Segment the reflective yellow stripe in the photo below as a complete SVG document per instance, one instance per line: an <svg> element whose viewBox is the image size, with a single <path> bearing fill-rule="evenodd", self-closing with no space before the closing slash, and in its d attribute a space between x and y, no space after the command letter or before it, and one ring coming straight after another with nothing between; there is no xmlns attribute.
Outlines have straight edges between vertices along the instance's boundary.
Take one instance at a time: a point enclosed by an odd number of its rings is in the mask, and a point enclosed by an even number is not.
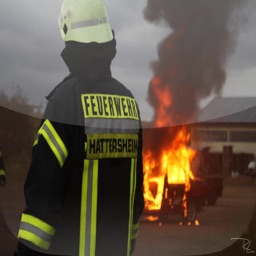
<svg viewBox="0 0 256 256"><path fill-rule="evenodd" d="M37 136L34 142L33 147L38 144L39 137L41 134L41 132L44 126L44 124L43 124L38 131Z"/></svg>
<svg viewBox="0 0 256 256"><path fill-rule="evenodd" d="M82 181L81 203L80 224L80 235L79 252L79 256L84 256L85 254L85 247L86 221L86 215L87 211L86 207L87 193L88 173L89 169L89 160L84 160L84 167Z"/></svg>
<svg viewBox="0 0 256 256"><path fill-rule="evenodd" d="M45 122L46 125L50 130L57 143L57 145L54 144L52 140L50 140L50 138L48 134L47 135L44 129L42 132L42 133L46 139L50 147L54 153L56 157L59 162L60 166L62 166L63 165L66 158L68 154L68 152L65 146L65 145L50 122L51 121L47 120ZM58 150L56 146L59 146L61 150ZM61 155L63 152L64 156Z"/></svg>
<svg viewBox="0 0 256 256"><path fill-rule="evenodd" d="M138 236L138 231L139 225L137 224L133 224L132 229L132 235L131 239L136 239Z"/></svg>
<svg viewBox="0 0 256 256"><path fill-rule="evenodd" d="M22 215L21 222L25 222L30 224L39 228L46 233L50 235L54 235L55 233L55 228L43 221L38 218L28 214L24 214L24 212Z"/></svg>
<svg viewBox="0 0 256 256"><path fill-rule="evenodd" d="M132 230L133 222L134 200L136 185L136 160L132 158L131 161L130 180L130 192L129 211L129 216L128 229L127 252L127 256L131 255L130 254L131 248Z"/></svg>
<svg viewBox="0 0 256 256"><path fill-rule="evenodd" d="M48 249L50 245L50 243L43 240L37 236L32 233L25 230L19 230L18 237L19 238L26 240L43 249Z"/></svg>
<svg viewBox="0 0 256 256"><path fill-rule="evenodd" d="M137 223L138 224L133 224L133 227L132 225L133 230L139 229L138 228L139 224Z"/></svg>
<svg viewBox="0 0 256 256"><path fill-rule="evenodd" d="M62 140L58 134L49 120L45 120L45 121L41 128L39 129L38 134L43 136L47 142L49 146L53 152L55 156L61 167L62 167L68 155L68 152L66 147ZM38 136L35 141L33 146L37 145L38 141Z"/></svg>
<svg viewBox="0 0 256 256"><path fill-rule="evenodd" d="M90 255L93 256L94 256L96 251L96 236L97 218L97 206L98 188L98 160L94 160L93 169L93 174L92 199L92 205L91 224L91 236Z"/></svg>
<svg viewBox="0 0 256 256"><path fill-rule="evenodd" d="M44 249L48 249L50 245L51 240L55 233L55 228L43 221L38 218L28 214L22 214L21 222L20 227L18 234L18 238L23 239L30 242L39 247Z"/></svg>
<svg viewBox="0 0 256 256"><path fill-rule="evenodd" d="M0 169L0 176L5 176L5 171L2 169Z"/></svg>
<svg viewBox="0 0 256 256"><path fill-rule="evenodd" d="M95 256L96 248L96 239L97 217L97 212L98 180L98 160L89 160L85 159L84 162L84 168L82 182L81 208L80 225L80 235L79 252L79 256Z"/></svg>
<svg viewBox="0 0 256 256"><path fill-rule="evenodd" d="M37 137L34 142L33 145L33 147L37 145L38 143L38 137Z"/></svg>
<svg viewBox="0 0 256 256"><path fill-rule="evenodd" d="M43 124L38 131L34 142L33 147L38 144L39 137L42 133L42 130L44 126L44 124Z"/></svg>

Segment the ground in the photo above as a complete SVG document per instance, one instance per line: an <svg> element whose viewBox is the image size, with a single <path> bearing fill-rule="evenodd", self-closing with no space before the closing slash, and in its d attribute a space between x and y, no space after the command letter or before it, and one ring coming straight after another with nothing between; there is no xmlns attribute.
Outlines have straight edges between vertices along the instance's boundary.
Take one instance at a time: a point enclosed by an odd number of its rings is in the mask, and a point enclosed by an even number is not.
<svg viewBox="0 0 256 256"><path fill-rule="evenodd" d="M167 221L163 222L154 221L156 222L141 221L140 226L139 235L135 252L133 256L186 256L190 255L227 256L241 256L246 255L250 252L256 251L256 209L255 204L256 200L255 196L256 190L256 186L238 185L225 185L223 195L217 202L216 206L206 206L203 211L198 214L198 219L200 226L190 225L179 225L180 220L180 216L169 216ZM243 250L243 242L240 238L248 239L251 243L249 250Z"/></svg>
<svg viewBox="0 0 256 256"><path fill-rule="evenodd" d="M197 255L220 256L233 256L256 255L256 210L255 203L256 185L243 182L224 183L223 195L217 202L216 206L211 207L207 205L198 215L199 226L178 225L180 216L174 216L170 215L165 223L157 222L149 222L142 218L140 224L139 236L133 256L174 256ZM0 201L2 210L0 212L0 256L13 256L17 241L16 237L18 229L21 212L24 206L24 201L22 189L24 180L18 179L12 179L4 189L0 189Z"/></svg>

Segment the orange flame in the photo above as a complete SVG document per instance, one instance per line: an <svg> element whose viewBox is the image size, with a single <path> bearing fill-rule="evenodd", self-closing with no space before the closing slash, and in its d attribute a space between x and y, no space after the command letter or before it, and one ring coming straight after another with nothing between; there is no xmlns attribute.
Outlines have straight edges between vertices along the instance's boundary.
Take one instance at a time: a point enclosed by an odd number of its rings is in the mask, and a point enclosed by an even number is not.
<svg viewBox="0 0 256 256"><path fill-rule="evenodd" d="M195 151L191 149L187 146L189 139L189 135L184 126L176 135L174 139L168 146L165 140L159 152L153 152L153 149L146 149L143 156L144 160L144 188L145 208L148 210L160 210L164 199L165 204L167 199L169 206L173 207L172 200L177 204L178 202L182 204L184 211L184 217L187 217L187 206L186 193L190 188L190 180L194 179L190 166L191 161L195 155ZM171 62L171 65L162 69L155 74L150 84L153 97L151 99L155 109L154 122L155 127L167 127L174 124L173 116L169 113L173 113L172 108L174 101L174 95L172 93L172 83L175 81L178 74L178 70L177 63L175 64ZM184 35L184 27L182 26L164 41L164 46L166 49L171 51L172 49ZM170 191L168 191L168 184L185 184L185 193L180 197L169 199ZM168 140L169 135L166 135L166 140ZM183 117L178 117L182 120Z"/></svg>
<svg viewBox="0 0 256 256"><path fill-rule="evenodd" d="M168 184L185 184L185 192L190 189L190 179L194 179L194 176L190 168L190 163L195 155L195 151L187 147L187 143L189 139L189 135L187 133L185 128L183 127L177 134L175 138L169 147L163 149L160 155L160 159L154 159L152 151L149 150L144 153L144 186L145 208L149 210L160 210L164 193L164 187L166 179ZM184 194L183 202L187 201L186 200L186 194ZM186 217L186 209L184 214ZM185 210L187 205L184 205Z"/></svg>
<svg viewBox="0 0 256 256"><path fill-rule="evenodd" d="M172 119L171 119L170 115L166 114L168 113L167 109L172 105L172 98L170 90L168 85L163 85L163 83L160 77L159 76L155 76L152 80L151 82L154 93L159 103L159 105L156 111L156 117L155 123L156 127L162 127L167 123L172 123Z"/></svg>

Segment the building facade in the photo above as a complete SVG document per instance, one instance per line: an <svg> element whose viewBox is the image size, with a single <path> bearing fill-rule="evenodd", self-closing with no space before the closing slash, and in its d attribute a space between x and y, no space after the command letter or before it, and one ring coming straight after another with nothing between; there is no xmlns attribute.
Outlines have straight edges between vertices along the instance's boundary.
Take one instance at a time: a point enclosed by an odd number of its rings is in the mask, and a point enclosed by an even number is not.
<svg viewBox="0 0 256 256"><path fill-rule="evenodd" d="M230 174L230 172L237 171L241 174L247 167L249 162L255 159L256 153L256 98L248 97L239 97L235 98L227 97L218 97L209 103L200 113L197 122L191 126L191 146L199 150L208 149L204 152L211 154L207 157L212 159L215 154L215 159L210 161L219 162L217 169L217 172L223 174Z"/></svg>

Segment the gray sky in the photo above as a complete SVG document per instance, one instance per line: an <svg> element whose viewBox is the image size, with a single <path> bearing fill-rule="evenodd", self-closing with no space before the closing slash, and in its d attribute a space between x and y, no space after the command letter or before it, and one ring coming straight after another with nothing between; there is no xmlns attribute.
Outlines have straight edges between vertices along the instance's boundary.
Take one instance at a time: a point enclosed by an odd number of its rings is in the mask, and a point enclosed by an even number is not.
<svg viewBox="0 0 256 256"><path fill-rule="evenodd" d="M57 22L61 0L45 0L40 2L32 0L12 0L10 1L0 1L1 14L0 19L0 86L7 94L11 94L15 86L21 86L24 95L28 97L31 104L39 105L41 103L46 104L45 97L69 72L60 56L64 44L58 31ZM117 45L117 55L112 66L113 76L125 84L133 93L140 107L143 120L151 120L153 111L147 101L147 89L153 74L149 63L158 59L157 50L157 45L171 32L169 28L163 25L155 25L145 20L143 16L143 10L146 6L147 0L136 1L132 0L105 0L107 5L111 24L116 33ZM237 45L234 53L228 61L227 70L227 78L222 92L222 96L251 96L256 97L256 52L255 48L256 42L256 19L255 15L256 7L255 0L244 0L251 4L246 12L247 22L239 27ZM209 101L209 97L203 101L202 105Z"/></svg>

